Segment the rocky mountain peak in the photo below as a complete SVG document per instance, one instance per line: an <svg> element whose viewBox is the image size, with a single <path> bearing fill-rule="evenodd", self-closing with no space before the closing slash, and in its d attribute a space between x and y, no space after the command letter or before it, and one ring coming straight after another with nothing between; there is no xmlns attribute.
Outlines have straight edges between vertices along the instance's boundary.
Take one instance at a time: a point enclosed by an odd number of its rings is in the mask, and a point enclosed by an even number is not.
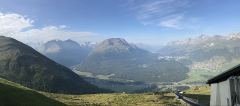
<svg viewBox="0 0 240 106"><path fill-rule="evenodd" d="M109 38L111 39L107 39L103 41L97 45L95 50L102 51L110 49L113 50L113 49L115 50L119 50L117 51L122 50L127 50L134 49L138 49L136 45L130 44L124 39L120 38Z"/></svg>

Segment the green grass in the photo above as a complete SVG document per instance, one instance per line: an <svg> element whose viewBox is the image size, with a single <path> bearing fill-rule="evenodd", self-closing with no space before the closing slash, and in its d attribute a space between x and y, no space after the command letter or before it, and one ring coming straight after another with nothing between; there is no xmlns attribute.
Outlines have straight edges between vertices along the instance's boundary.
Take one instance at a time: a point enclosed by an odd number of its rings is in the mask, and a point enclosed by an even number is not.
<svg viewBox="0 0 240 106"><path fill-rule="evenodd" d="M0 106L64 106L64 104L60 102L53 99L47 97L33 90L27 88L15 83L5 80L0 78Z"/></svg>
<svg viewBox="0 0 240 106"><path fill-rule="evenodd" d="M208 86L195 86L191 88L187 90L186 89L184 96L189 97L195 99L197 99L199 103L204 105L209 106L210 104L210 87Z"/></svg>
<svg viewBox="0 0 240 106"><path fill-rule="evenodd" d="M101 106L164 106L168 105L173 106L177 106L181 105L180 101L176 100L174 94L170 93L161 95L145 94L126 94L120 93L102 94L93 94L75 95L56 94L50 93L46 93L42 92L42 94L46 95L48 97L53 98L64 103L68 105L75 106L83 105L84 106L96 106L94 105Z"/></svg>

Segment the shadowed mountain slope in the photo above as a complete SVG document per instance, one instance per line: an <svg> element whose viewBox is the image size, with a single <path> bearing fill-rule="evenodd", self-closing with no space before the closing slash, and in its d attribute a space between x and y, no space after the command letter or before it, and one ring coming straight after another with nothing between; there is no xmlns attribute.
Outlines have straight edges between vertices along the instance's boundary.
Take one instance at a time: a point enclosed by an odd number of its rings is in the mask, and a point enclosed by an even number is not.
<svg viewBox="0 0 240 106"><path fill-rule="evenodd" d="M76 74L69 69L49 59L36 51L30 47L14 39L6 37L1 36L0 39L0 77L4 78L11 81L16 82L23 85L33 89L52 92L71 93L94 93L101 92L102 90L93 85L92 85L88 83Z"/></svg>

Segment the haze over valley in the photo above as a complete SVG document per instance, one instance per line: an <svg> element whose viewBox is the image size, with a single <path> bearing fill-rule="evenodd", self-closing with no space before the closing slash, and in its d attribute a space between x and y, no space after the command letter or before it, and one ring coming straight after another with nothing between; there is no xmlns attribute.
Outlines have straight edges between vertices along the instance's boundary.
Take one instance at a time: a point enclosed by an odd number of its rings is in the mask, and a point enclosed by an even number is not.
<svg viewBox="0 0 240 106"><path fill-rule="evenodd" d="M62 41L60 40L56 40L50 41L42 45L36 49L48 57L65 66L69 67L75 72L81 75L88 77L109 80L133 81L150 82L182 82L187 83L200 82L204 82L204 80L213 76L238 64L239 64L238 57L239 59L239 47L240 33L232 33L234 34L222 35L215 35L209 36L205 35L201 35L195 38L190 38L185 40L173 41L168 43L164 46L158 48L154 53L144 49L132 43L127 42L125 39L119 38L110 38L98 43L83 42L83 44L79 44L71 40ZM70 58L62 59L62 57L68 57L71 56L72 60L77 59L78 61L71 65L69 65ZM169 79L169 76L174 76L176 79ZM142 72L146 79L140 77ZM128 76L130 72L133 73L134 76ZM64 46L68 46L68 50L64 51L65 50ZM63 53L67 51L72 54ZM171 68L174 72L170 73ZM145 76L148 72L149 77ZM168 70L168 71L164 73L164 70ZM133 77L138 73L137 77ZM58 54L65 54L63 56ZM42 47L45 50L41 50ZM54 56L48 55L50 54ZM72 55L77 54L79 55Z"/></svg>

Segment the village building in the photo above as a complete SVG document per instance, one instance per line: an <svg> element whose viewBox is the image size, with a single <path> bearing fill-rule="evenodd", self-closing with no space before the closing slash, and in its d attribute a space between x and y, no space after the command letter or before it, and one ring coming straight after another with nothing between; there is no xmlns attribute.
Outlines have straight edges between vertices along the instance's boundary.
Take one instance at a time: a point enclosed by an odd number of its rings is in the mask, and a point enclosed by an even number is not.
<svg viewBox="0 0 240 106"><path fill-rule="evenodd" d="M238 65L210 79L206 82L211 86L211 90L210 105L213 106L240 106L240 65Z"/></svg>

